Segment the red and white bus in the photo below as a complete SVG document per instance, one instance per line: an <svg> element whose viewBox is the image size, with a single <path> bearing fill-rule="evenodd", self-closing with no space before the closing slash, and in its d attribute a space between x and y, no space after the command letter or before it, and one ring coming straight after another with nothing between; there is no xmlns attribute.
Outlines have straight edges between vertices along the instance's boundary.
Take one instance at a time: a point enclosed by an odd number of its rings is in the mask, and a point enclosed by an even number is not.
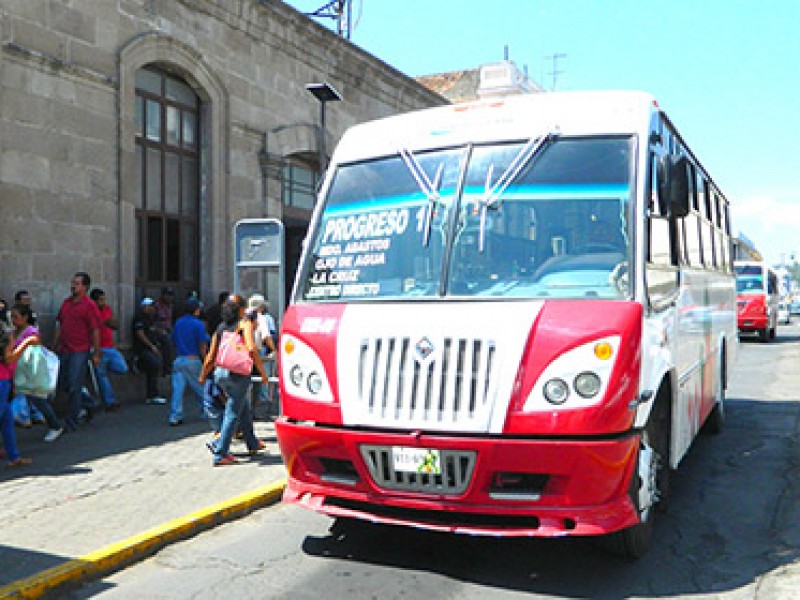
<svg viewBox="0 0 800 600"><path fill-rule="evenodd" d="M737 299L737 319L739 332L745 334L757 333L761 341L765 342L775 338L778 321L778 305L780 301L780 290L778 273L764 262L748 261L735 261L734 266L736 277Z"/></svg>
<svg viewBox="0 0 800 600"><path fill-rule="evenodd" d="M275 427L289 476L284 500L336 517L479 535L526 536L605 535L610 547L627 556L640 556L650 544L654 506L667 500L670 470L677 467L704 422L713 431L722 425L726 374L738 344L728 203L652 97L640 92L578 92L531 95L435 108L354 126L341 138L322 187L279 343L282 414Z"/></svg>

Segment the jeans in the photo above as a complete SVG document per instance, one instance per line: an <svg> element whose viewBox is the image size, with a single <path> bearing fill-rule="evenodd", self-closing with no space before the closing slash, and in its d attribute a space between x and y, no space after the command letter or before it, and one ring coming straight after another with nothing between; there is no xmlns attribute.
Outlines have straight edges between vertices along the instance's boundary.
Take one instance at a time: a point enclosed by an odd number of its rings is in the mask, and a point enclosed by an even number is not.
<svg viewBox="0 0 800 600"><path fill-rule="evenodd" d="M82 399L82 389L86 380L87 370L90 353L86 352L63 353L59 355L60 360L59 377L59 388L66 391L68 398L68 412L65 420L68 428L73 429L77 428Z"/></svg>
<svg viewBox="0 0 800 600"><path fill-rule="evenodd" d="M11 387L11 380L5 379L0 381L0 434L3 440L3 446L9 462L17 460L20 456L16 443L14 424L14 420L9 402L9 398Z"/></svg>
<svg viewBox="0 0 800 600"><path fill-rule="evenodd" d="M44 398L28 395L27 398L33 406L40 410L44 418L49 429L61 429L63 424L56 414L48 398Z"/></svg>
<svg viewBox="0 0 800 600"><path fill-rule="evenodd" d="M183 419L183 395L187 382L190 389L198 399L201 412L203 408L203 400L204 392L203 387L198 380L202 366L202 361L198 358L190 358L186 356L178 356L174 361L172 367L172 394L169 421L173 423Z"/></svg>
<svg viewBox="0 0 800 600"><path fill-rule="evenodd" d="M149 350L144 350L139 354L138 361L139 369L145 374L146 390L146 399L158 397L158 378L161 374L162 364L161 356L156 352Z"/></svg>
<svg viewBox="0 0 800 600"><path fill-rule="evenodd" d="M39 410L36 406L29 403L25 395L21 394L17 394L14 398L10 400L10 405L14 420L18 423L29 423L33 420L40 420L45 418Z"/></svg>
<svg viewBox="0 0 800 600"><path fill-rule="evenodd" d="M101 399L106 407L115 405L117 402L113 388L108 377L108 373L124 374L128 372L128 366L122 354L115 348L101 348L102 356L100 364L95 368L96 382Z"/></svg>
<svg viewBox="0 0 800 600"><path fill-rule="evenodd" d="M218 461L229 453L231 441L238 428L242 431L248 450L257 449L259 443L254 433L252 414L248 394L250 387L250 377L233 374L224 369L217 368L215 372L215 381L228 397L223 414L222 424L219 437L214 444L214 460Z"/></svg>

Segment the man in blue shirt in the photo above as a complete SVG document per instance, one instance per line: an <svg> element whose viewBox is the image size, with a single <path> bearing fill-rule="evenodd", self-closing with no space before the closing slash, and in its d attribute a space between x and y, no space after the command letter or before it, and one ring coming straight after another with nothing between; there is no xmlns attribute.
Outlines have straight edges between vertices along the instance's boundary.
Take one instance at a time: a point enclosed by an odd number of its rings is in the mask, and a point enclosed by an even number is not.
<svg viewBox="0 0 800 600"><path fill-rule="evenodd" d="M206 330L205 325L199 318L203 306L196 298L190 297L185 304L185 314L175 322L172 333L172 338L175 349L175 358L172 370L172 394L169 421L169 426L176 426L183 423L183 393L187 383L197 398L202 412L203 397L204 393L203 387L198 381L203 361L208 348L210 338Z"/></svg>

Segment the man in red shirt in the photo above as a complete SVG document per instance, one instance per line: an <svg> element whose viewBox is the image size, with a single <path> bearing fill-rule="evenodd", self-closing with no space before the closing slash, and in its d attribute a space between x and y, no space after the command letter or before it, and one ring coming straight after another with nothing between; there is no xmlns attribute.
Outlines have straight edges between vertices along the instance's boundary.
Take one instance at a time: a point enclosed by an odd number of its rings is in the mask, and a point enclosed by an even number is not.
<svg viewBox="0 0 800 600"><path fill-rule="evenodd" d="M95 384L107 411L114 411L120 406L116 399L113 388L108 376L109 372L123 374L128 372L128 366L123 356L115 347L113 336L113 332L118 329L118 321L114 316L111 308L106 302L105 292L101 289L95 287L89 295L97 306L101 317L100 336L100 342L102 357L100 364L94 370L96 379Z"/></svg>
<svg viewBox="0 0 800 600"><path fill-rule="evenodd" d="M78 272L73 276L71 284L71 296L64 300L58 314L54 343L54 347L60 358L59 381L59 388L65 390L68 396L68 414L66 420L67 427L72 430L77 428L81 406L82 389L86 378L90 355L95 367L100 364L102 357L99 334L101 323L101 317L96 304L88 298L87 294L91 281L88 273Z"/></svg>

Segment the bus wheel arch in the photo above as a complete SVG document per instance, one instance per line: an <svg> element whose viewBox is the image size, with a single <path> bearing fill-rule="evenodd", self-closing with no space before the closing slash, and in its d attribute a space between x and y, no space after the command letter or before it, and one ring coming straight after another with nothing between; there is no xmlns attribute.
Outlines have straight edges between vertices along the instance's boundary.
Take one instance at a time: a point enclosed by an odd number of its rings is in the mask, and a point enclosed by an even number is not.
<svg viewBox="0 0 800 600"><path fill-rule="evenodd" d="M645 427L642 431L636 469L632 475L628 493L640 516L640 523L604 537L602 543L606 550L630 560L638 559L648 551L653 541L653 523L656 512L665 512L669 501L671 472L669 454L671 434L672 386L667 376L653 400L654 404Z"/></svg>

